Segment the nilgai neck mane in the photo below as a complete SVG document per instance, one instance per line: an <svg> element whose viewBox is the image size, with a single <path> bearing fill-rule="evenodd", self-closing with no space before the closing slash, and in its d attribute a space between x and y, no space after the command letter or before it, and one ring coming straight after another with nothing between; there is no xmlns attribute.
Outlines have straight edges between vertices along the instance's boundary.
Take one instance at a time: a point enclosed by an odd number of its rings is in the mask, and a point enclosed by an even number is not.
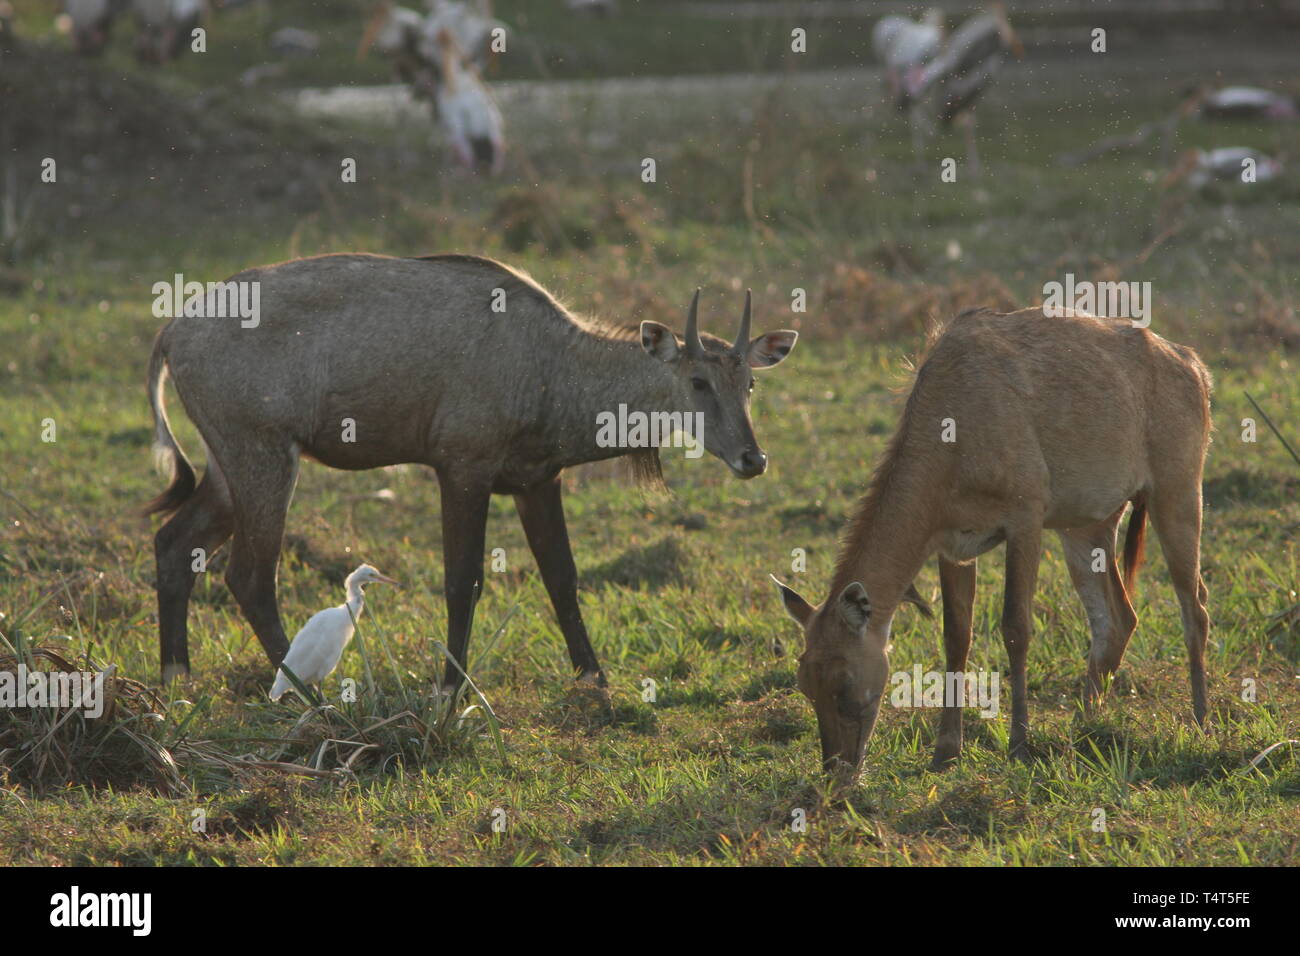
<svg viewBox="0 0 1300 956"><path fill-rule="evenodd" d="M943 330L919 368L896 431L846 532L828 598L817 607L782 585L784 607L805 629L806 648L800 662L799 685L816 707L825 766L858 769L888 682L891 620L901 600L919 600L910 584L928 557L938 552L948 674L964 674L971 637L976 557L1004 542L1008 551L1002 629L1012 677L1011 752L1027 755L1026 663L1043 529L1057 532L1073 584L1083 601L1092 635L1086 700L1092 707L1119 664L1137 622L1129 597L1141 561L1147 515L1158 533L1182 613L1195 717L1202 724L1207 710L1204 656L1209 623L1200 571L1201 477L1210 431L1210 374L1194 352L1126 322L1079 314L1052 319L1033 309L1005 315L979 310L959 315ZM946 701L934 757L937 767L956 759L962 742L960 703ZM1125 544L1125 574L1121 577L1115 555L1117 528L1129 503L1134 506Z"/></svg>
<svg viewBox="0 0 1300 956"><path fill-rule="evenodd" d="M336 468L355 470L409 462L430 465L440 480L449 652L464 667L475 598L482 584L485 528L490 495L511 493L579 675L605 682L577 607L577 577L564 521L559 476L564 467L629 454L651 475L658 475L657 449L605 442L598 426L599 417L626 409L703 421L702 445L741 478L757 477L767 467L748 414L754 370L779 364L795 345L796 332L782 330L750 338L749 298L734 343L699 332L697 291L682 339L654 320L627 332L575 317L527 275L488 259L458 254L411 259L364 255L330 255L248 270L228 282L259 284L261 313L256 322L197 316L175 318L157 335L147 375L157 446L173 466L172 482L146 509L171 516L155 536L163 680L189 672L186 619L196 547L211 555L233 536L226 580L274 666L287 649L274 584L286 516L302 455ZM210 453L201 483L172 435L162 401L167 372ZM459 686L462 670L448 660L444 682Z"/></svg>

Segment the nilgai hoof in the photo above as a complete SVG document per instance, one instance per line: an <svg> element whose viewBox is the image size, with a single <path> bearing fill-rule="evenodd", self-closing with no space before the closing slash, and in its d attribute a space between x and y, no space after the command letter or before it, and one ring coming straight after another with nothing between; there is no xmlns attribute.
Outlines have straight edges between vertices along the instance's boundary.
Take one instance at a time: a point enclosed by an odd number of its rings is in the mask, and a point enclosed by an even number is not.
<svg viewBox="0 0 1300 956"><path fill-rule="evenodd" d="M189 678L190 672L188 665L180 663L169 663L162 666L162 682L165 687L176 680L184 680Z"/></svg>
<svg viewBox="0 0 1300 956"><path fill-rule="evenodd" d="M952 752L948 751L940 752L936 751L928 768L932 772L945 772L953 767L958 763L959 756L958 752Z"/></svg>

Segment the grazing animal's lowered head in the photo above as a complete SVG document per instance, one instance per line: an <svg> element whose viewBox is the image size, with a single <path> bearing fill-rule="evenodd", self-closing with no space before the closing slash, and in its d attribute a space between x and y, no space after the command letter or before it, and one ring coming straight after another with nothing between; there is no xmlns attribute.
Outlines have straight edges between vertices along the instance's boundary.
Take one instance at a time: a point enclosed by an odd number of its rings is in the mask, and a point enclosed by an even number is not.
<svg viewBox="0 0 1300 956"><path fill-rule="evenodd" d="M737 337L733 343L700 334L698 323L699 289L690 306L683 341L679 341L669 328L654 321L643 321L640 326L642 347L653 357L671 366L674 372L670 411L702 414L704 448L727 464L737 476L746 479L761 475L767 468L767 456L757 444L748 410L754 382L753 370L772 367L780 363L793 348L799 333L784 329L750 338L752 296L748 291Z"/></svg>
<svg viewBox="0 0 1300 956"><path fill-rule="evenodd" d="M874 727L889 676L889 622L873 616L872 603L863 585L857 581L844 586L820 607L814 607L795 591L777 580L785 610L805 631L805 651L799 661L797 683L800 690L813 704L818 720L824 769L855 773L861 764L867 742ZM909 586L903 600L915 604L928 618L933 612L913 586Z"/></svg>

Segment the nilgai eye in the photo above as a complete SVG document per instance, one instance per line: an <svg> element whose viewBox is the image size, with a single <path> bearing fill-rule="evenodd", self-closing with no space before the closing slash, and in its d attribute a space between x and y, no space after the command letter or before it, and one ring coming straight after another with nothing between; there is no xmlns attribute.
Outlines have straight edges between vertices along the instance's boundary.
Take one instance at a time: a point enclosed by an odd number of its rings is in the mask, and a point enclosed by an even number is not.
<svg viewBox="0 0 1300 956"><path fill-rule="evenodd" d="M695 390L700 392L708 390L709 385L707 380L700 378L692 378L692 384Z"/></svg>

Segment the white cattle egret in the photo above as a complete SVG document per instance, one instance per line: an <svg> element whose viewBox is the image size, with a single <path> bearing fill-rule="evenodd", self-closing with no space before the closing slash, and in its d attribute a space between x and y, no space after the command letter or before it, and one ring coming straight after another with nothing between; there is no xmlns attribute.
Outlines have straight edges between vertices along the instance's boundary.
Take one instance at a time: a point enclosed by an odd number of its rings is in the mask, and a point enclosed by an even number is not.
<svg viewBox="0 0 1300 956"><path fill-rule="evenodd" d="M356 621L360 617L364 604L363 589L365 585L376 582L399 584L367 564L362 564L346 580L347 600L345 604L323 610L313 615L294 638L283 662L306 685L319 685L335 670L347 645L353 637ZM292 685L282 669L278 671L269 698L276 702Z"/></svg>
<svg viewBox="0 0 1300 956"><path fill-rule="evenodd" d="M499 173L504 163L504 123L496 104L473 65L463 59L457 42L449 31L443 30L436 36L441 52L442 79L437 91L436 102L439 119L458 161L473 171L487 170L494 174Z"/></svg>

